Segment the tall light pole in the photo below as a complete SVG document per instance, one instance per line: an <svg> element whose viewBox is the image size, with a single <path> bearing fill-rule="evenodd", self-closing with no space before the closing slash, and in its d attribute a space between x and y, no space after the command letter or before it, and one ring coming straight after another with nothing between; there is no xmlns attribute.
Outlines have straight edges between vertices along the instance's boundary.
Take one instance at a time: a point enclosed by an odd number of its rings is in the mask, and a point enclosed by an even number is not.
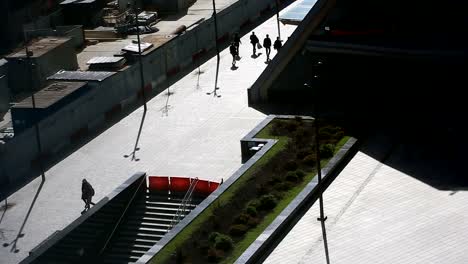
<svg viewBox="0 0 468 264"><path fill-rule="evenodd" d="M30 84L31 94L32 105L34 112L36 108L34 81L32 74L33 74L32 67L31 57L33 54L33 52L29 50L28 45L28 39L26 31L24 31L26 61L29 72L28 76ZM43 165L42 148L40 132L39 127L39 121L35 121L34 128L35 128L35 132L36 142L38 149L38 156L39 168L41 172L42 181L46 180L45 179L45 169Z"/></svg>
<svg viewBox="0 0 468 264"><path fill-rule="evenodd" d="M143 103L144 110L137 137L134 147L134 149L132 153L131 152L132 158L132 160L134 160L138 161L139 160L135 157L136 153L139 149L138 145L140 138L147 111L147 103L144 78L141 47L140 34L138 18L138 10L136 0L134 0L133 3L133 7L135 18L135 23L137 36L138 46L138 51L140 74L140 84ZM129 157L129 155L124 155L124 157Z"/></svg>
<svg viewBox="0 0 468 264"><path fill-rule="evenodd" d="M277 23L278 36L281 41L280 27L279 14L279 0L275 0L276 11Z"/></svg>
<svg viewBox="0 0 468 264"><path fill-rule="evenodd" d="M319 196L319 204L320 216L316 219L321 222L322 236L323 236L325 255L327 264L330 264L328 246L326 231L325 222L327 218L324 213L323 197L322 182L321 160L320 157L320 146L319 123L319 116L317 108L318 100L318 91L319 87L313 87L315 90L313 104L314 125L315 133L315 146L317 165L318 188L320 193ZM316 86L318 81L319 77L318 75L314 75L313 84ZM307 83L303 84L309 88L311 88L310 84ZM321 65L322 63L320 61L316 65Z"/></svg>
<svg viewBox="0 0 468 264"><path fill-rule="evenodd" d="M219 69L220 59L218 41L218 32L217 17L215 0L212 0L213 10L214 27L215 33L215 44L217 55L217 61L216 70L215 81L214 90L211 92L207 93L208 95L212 94L216 97L220 97L222 96L217 94L217 90L219 89L217 86L218 81Z"/></svg>

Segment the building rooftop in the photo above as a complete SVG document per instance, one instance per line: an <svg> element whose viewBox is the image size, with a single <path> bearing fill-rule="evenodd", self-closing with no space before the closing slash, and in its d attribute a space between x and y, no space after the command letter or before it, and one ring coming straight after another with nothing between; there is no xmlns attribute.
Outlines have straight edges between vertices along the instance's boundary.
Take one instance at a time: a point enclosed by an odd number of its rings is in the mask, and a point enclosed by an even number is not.
<svg viewBox="0 0 468 264"><path fill-rule="evenodd" d="M36 58L41 56L56 48L65 43L71 40L70 38L58 37L46 37L35 41L28 46L28 50L32 52L32 58ZM21 50L13 53L7 56L6 58L22 58L26 57L25 49L21 49Z"/></svg>
<svg viewBox="0 0 468 264"><path fill-rule="evenodd" d="M49 80L64 80L73 81L71 80L78 81L102 81L115 74L115 72L99 71L60 71L55 74L47 78Z"/></svg>
<svg viewBox="0 0 468 264"><path fill-rule="evenodd" d="M59 101L66 96L81 88L87 84L86 82L58 82L51 84L45 88L35 94L35 108L47 108L52 105ZM31 97L27 97L27 98L14 105L13 108L32 108L33 106Z"/></svg>

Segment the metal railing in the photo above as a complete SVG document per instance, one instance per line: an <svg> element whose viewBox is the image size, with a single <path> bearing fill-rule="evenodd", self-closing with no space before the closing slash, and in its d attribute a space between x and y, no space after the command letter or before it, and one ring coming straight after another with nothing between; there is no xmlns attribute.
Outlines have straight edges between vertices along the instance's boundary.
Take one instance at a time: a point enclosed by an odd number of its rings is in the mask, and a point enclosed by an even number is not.
<svg viewBox="0 0 468 264"><path fill-rule="evenodd" d="M183 217L181 216L186 212L188 203L189 204L191 204L193 192L197 183L198 183L199 179L195 178L191 183L188 190L187 191L177 211L168 227L167 232L169 232L175 225L181 221Z"/></svg>
<svg viewBox="0 0 468 264"><path fill-rule="evenodd" d="M105 250L108 246L116 231L120 225L130 206L133 202L136 196L141 188L142 184L146 181L146 177L144 176L141 181L138 185L136 189L131 198L126 205L125 209L124 210L121 214L118 220L114 226L111 233L110 234L106 240L103 247L101 249L98 254L98 256L102 256Z"/></svg>

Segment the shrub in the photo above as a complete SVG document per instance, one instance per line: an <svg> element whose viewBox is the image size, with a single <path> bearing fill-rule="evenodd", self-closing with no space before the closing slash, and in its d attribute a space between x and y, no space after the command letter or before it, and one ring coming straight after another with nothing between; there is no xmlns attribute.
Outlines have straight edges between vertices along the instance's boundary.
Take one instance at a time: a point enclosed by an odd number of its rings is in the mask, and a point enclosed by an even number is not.
<svg viewBox="0 0 468 264"><path fill-rule="evenodd" d="M298 166L297 162L293 160L290 160L285 163L284 168L287 171L295 171L298 167Z"/></svg>
<svg viewBox="0 0 468 264"><path fill-rule="evenodd" d="M232 236L238 237L244 235L247 231L249 228L249 227L243 224L235 224L237 225L233 225L230 227L229 234Z"/></svg>
<svg viewBox="0 0 468 264"><path fill-rule="evenodd" d="M258 209L263 210L270 210L274 208L277 204L277 200L274 195L268 194L267 195L263 195L260 199L260 205Z"/></svg>
<svg viewBox="0 0 468 264"><path fill-rule="evenodd" d="M307 155L303 160L303 163L309 166L314 166L316 163L316 158L315 154L309 154L311 155Z"/></svg>
<svg viewBox="0 0 468 264"><path fill-rule="evenodd" d="M333 156L335 147L334 144L325 144L320 146L320 154L321 158L329 158Z"/></svg>
<svg viewBox="0 0 468 264"><path fill-rule="evenodd" d="M210 234L208 238L209 243L212 245L214 245L216 241L216 238L221 234L217 232L214 232L210 233Z"/></svg>
<svg viewBox="0 0 468 264"><path fill-rule="evenodd" d="M258 213L256 207L250 206L248 206L245 211L248 215L254 217L258 215Z"/></svg>
<svg viewBox="0 0 468 264"><path fill-rule="evenodd" d="M296 170L296 172L295 172L297 177L301 180L305 177L306 173L304 171L300 170Z"/></svg>
<svg viewBox="0 0 468 264"><path fill-rule="evenodd" d="M280 183L276 185L275 186L275 190L279 192L282 192L290 190L293 186L294 185L290 182L282 182L284 183ZM279 195L274 195L277 196Z"/></svg>
<svg viewBox="0 0 468 264"><path fill-rule="evenodd" d="M234 223L237 224L244 224L248 223L248 221L250 217L250 215L246 213L245 214L244 212L240 214L234 219Z"/></svg>
<svg viewBox="0 0 468 264"><path fill-rule="evenodd" d="M209 239L208 239L210 243L215 249L222 250L226 251L232 248L233 243L232 239L228 236L227 235L216 232L212 232L209 236Z"/></svg>
<svg viewBox="0 0 468 264"><path fill-rule="evenodd" d="M253 207L257 209L258 209L259 205L260 207L260 201L258 199L254 199L250 201L247 205L247 207Z"/></svg>
<svg viewBox="0 0 468 264"><path fill-rule="evenodd" d="M296 182L298 181L298 177L295 171L289 171L286 175L286 180L290 182Z"/></svg>
<svg viewBox="0 0 468 264"><path fill-rule="evenodd" d="M215 244L214 245L215 249L226 251L230 250L233 246L233 241L230 236L222 234L219 234L216 238Z"/></svg>
<svg viewBox="0 0 468 264"><path fill-rule="evenodd" d="M248 222L247 225L250 227L254 227L258 225L261 221L260 218L256 217L251 217Z"/></svg>

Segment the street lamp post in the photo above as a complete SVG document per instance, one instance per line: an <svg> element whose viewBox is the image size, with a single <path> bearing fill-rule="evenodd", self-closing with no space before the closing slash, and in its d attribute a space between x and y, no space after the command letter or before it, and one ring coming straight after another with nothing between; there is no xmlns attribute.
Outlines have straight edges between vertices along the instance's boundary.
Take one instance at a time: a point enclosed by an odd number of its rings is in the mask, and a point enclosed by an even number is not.
<svg viewBox="0 0 468 264"><path fill-rule="evenodd" d="M136 141L134 147L133 152L131 152L132 160L138 161L139 159L136 158L136 153L139 149L138 145L143 127L147 112L147 101L145 87L143 68L141 46L140 33L138 17L138 10L136 0L133 1L133 6L135 23L137 36L138 48L138 56L140 72L140 86L143 103L143 107L144 107L142 119L139 128ZM124 155L124 157L130 157L130 153L129 155Z"/></svg>
<svg viewBox="0 0 468 264"><path fill-rule="evenodd" d="M29 50L28 45L28 40L26 31L24 31L25 48L26 58L26 62L28 66L29 74L29 80L30 84L31 94L32 105L34 110L36 109L35 93L34 84L34 80L32 74L33 74L32 67L31 57L33 54L33 52ZM38 158L39 168L41 172L41 176L43 181L45 180L45 169L43 165L42 148L41 139L38 121L36 120L35 125L34 123L36 142L38 148L38 152L39 160Z"/></svg>
<svg viewBox="0 0 468 264"><path fill-rule="evenodd" d="M322 233L324 244L325 255L327 264L330 264L328 246L326 231L325 222L327 218L324 213L323 196L323 192L321 184L322 184L322 175L320 159L320 146L319 123L319 117L317 103L318 105L318 88L317 86L314 94L313 107L314 122L315 136L315 147L317 164L317 168L318 186L320 194L319 195L319 204L320 216L316 219L321 222ZM314 75L313 84L317 85L317 80L318 82L319 76L318 75ZM310 84L307 83L303 84L309 88L311 88ZM316 65L321 65L320 60Z"/></svg>
<svg viewBox="0 0 468 264"><path fill-rule="evenodd" d="M209 95L213 94L216 97L220 97L222 96L217 94L217 89L218 91L219 87L217 87L219 71L220 57L219 53L218 38L218 29L217 20L216 5L215 0L212 0L213 10L214 29L215 31L215 43L217 55L217 61L216 70L215 81L214 90L211 92L206 93Z"/></svg>
<svg viewBox="0 0 468 264"><path fill-rule="evenodd" d="M278 36L281 41L280 27L279 14L279 0L275 0L276 12L277 24Z"/></svg>

